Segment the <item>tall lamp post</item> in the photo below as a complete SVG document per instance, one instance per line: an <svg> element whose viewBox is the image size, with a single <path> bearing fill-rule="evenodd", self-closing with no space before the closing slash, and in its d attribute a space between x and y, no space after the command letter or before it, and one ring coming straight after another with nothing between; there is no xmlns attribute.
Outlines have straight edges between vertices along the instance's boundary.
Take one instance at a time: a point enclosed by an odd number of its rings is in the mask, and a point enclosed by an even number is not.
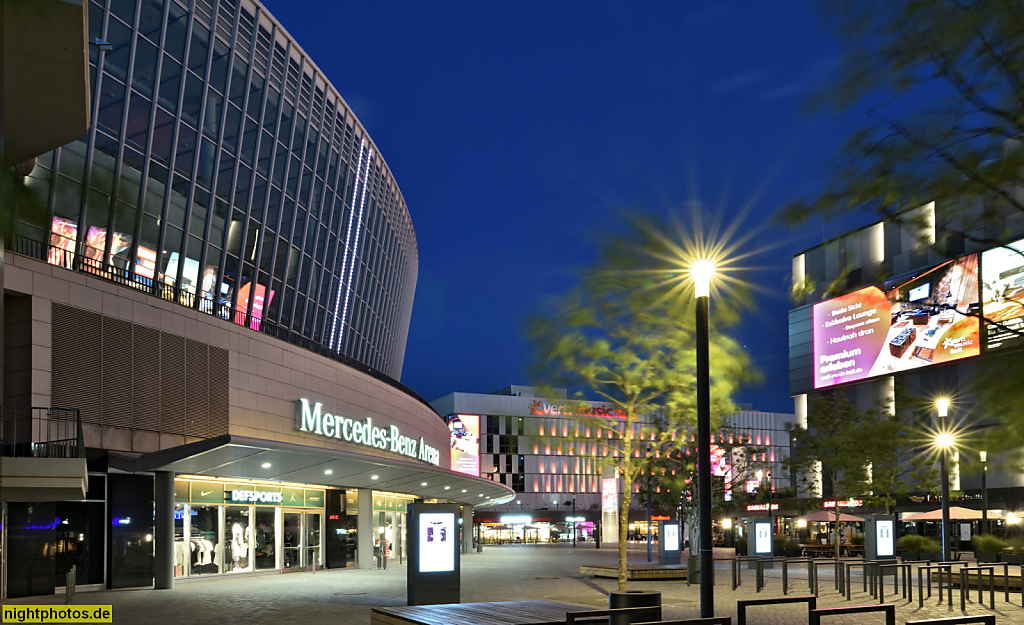
<svg viewBox="0 0 1024 625"><path fill-rule="evenodd" d="M945 398L941 398L936 401L936 405L939 421L938 434L936 438L936 443L940 450L941 492L941 500L942 518L941 533L943 561L951 562L951 535L949 481L947 458L949 448L953 442L953 437L948 431L947 420L949 400Z"/></svg>
<svg viewBox="0 0 1024 625"><path fill-rule="evenodd" d="M980 451L979 454L982 465L981 483L982 493L982 532L986 534L990 533L988 521L988 504L987 481L987 451Z"/></svg>
<svg viewBox="0 0 1024 625"><path fill-rule="evenodd" d="M702 618L714 617L714 569L712 535L710 427L709 325L709 307L710 281L715 269L711 261L703 260L691 265L691 274L695 286L696 310L697 434L698 530L700 573L700 613Z"/></svg>
<svg viewBox="0 0 1024 625"><path fill-rule="evenodd" d="M652 563L652 537L651 526L652 516L651 493L651 469L648 461L647 472L647 491L646 495L647 503L647 562ZM648 443L646 447L646 454L649 459L651 452L651 447Z"/></svg>

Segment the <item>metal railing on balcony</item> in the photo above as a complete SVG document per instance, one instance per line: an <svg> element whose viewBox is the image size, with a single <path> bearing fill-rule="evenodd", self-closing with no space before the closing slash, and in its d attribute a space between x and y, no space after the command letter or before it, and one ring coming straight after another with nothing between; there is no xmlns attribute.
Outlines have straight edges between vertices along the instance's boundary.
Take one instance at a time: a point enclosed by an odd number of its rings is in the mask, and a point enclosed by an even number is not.
<svg viewBox="0 0 1024 625"><path fill-rule="evenodd" d="M0 456L9 457L54 458L85 458L85 453L82 421L78 409L0 406Z"/></svg>
<svg viewBox="0 0 1024 625"><path fill-rule="evenodd" d="M8 251L78 272L84 273L176 303L260 332L347 365L387 384L414 398L432 410L430 404L415 392L391 377L365 364L263 316L261 311L223 299L215 300L211 297L198 295L191 288L184 288L145 276L103 261L102 251L60 236L63 245L53 245L15 234L7 244Z"/></svg>

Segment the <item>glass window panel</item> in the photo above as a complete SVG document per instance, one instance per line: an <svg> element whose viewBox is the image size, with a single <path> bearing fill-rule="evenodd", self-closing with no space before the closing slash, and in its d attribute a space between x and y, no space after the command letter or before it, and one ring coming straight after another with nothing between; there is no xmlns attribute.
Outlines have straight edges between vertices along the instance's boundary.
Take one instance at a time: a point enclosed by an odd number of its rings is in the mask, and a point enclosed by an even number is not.
<svg viewBox="0 0 1024 625"><path fill-rule="evenodd" d="M224 130L223 147L233 153L237 149L237 145L242 118L241 110L233 104L227 106L227 113Z"/></svg>
<svg viewBox="0 0 1024 625"><path fill-rule="evenodd" d="M188 58L188 68L201 75L205 75L205 71L209 49L210 31L200 23L193 21L192 34Z"/></svg>
<svg viewBox="0 0 1024 625"><path fill-rule="evenodd" d="M130 24L134 23L135 10L136 0L110 0L110 10L111 14L123 20L126 24Z"/></svg>
<svg viewBox="0 0 1024 625"><path fill-rule="evenodd" d="M164 50L169 53L180 62L184 57L184 51L187 34L188 16L187 10L181 7L173 1L169 4L168 17L168 23L166 31Z"/></svg>
<svg viewBox="0 0 1024 625"><path fill-rule="evenodd" d="M228 206L227 203L219 198L215 198L214 203L214 210L210 226L209 241L213 244L219 246L223 243L224 230L227 217Z"/></svg>
<svg viewBox="0 0 1024 625"><path fill-rule="evenodd" d="M141 152L146 151L146 142L149 135L149 129L151 109L151 103L148 97L132 90L131 94L125 136L127 143Z"/></svg>
<svg viewBox="0 0 1024 625"><path fill-rule="evenodd" d="M239 151L239 156L246 164L252 166L259 129L254 120L249 117L245 117L245 130L243 136L242 145Z"/></svg>
<svg viewBox="0 0 1024 625"><path fill-rule="evenodd" d="M231 198L232 180L234 165L234 159L227 152L222 150L220 160L217 177L216 188L216 196L223 198Z"/></svg>
<svg viewBox="0 0 1024 625"><path fill-rule="evenodd" d="M139 19L139 24L138 31L155 43L160 42L160 30L163 22L164 0L142 0L142 4Z"/></svg>
<svg viewBox="0 0 1024 625"><path fill-rule="evenodd" d="M240 109L244 106L244 100L246 92L246 82L248 67L247 62L239 56L235 55L232 62L231 81L228 93L229 101Z"/></svg>
<svg viewBox="0 0 1024 625"><path fill-rule="evenodd" d="M113 136L120 136L120 132L125 100L125 85L108 74L104 74L99 96L99 102L97 116L97 126L105 130Z"/></svg>
<svg viewBox="0 0 1024 625"><path fill-rule="evenodd" d="M182 231L169 225L166 229L162 258L163 263L161 273L161 280L166 284L172 285L176 283L180 260L179 258L181 249L182 239Z"/></svg>
<svg viewBox="0 0 1024 625"><path fill-rule="evenodd" d="M275 144L272 135L264 130L261 134L258 159L257 164L257 168L260 174L268 177L271 158L273 154L273 149Z"/></svg>
<svg viewBox="0 0 1024 625"><path fill-rule="evenodd" d="M172 190L169 196L169 202L167 212L167 219L170 224L179 228L183 228L184 226L188 181L182 176L175 174Z"/></svg>
<svg viewBox="0 0 1024 625"><path fill-rule="evenodd" d="M277 122L278 104L280 97L279 92L272 88L268 90L266 104L263 119L263 128L272 134L274 133Z"/></svg>
<svg viewBox="0 0 1024 625"><path fill-rule="evenodd" d="M249 185L251 177L251 170L243 164L238 167L238 174L233 205L237 209L245 211L248 207L249 191Z"/></svg>
<svg viewBox="0 0 1024 625"><path fill-rule="evenodd" d="M148 97L152 98L157 76L157 62L159 53L156 46L140 36L137 38L132 83L133 87Z"/></svg>
<svg viewBox="0 0 1024 625"><path fill-rule="evenodd" d="M139 213L137 209L122 202L117 202L117 207L115 211L114 230L110 246L111 263L122 269L126 269L130 260L131 245L134 235Z"/></svg>
<svg viewBox="0 0 1024 625"><path fill-rule="evenodd" d="M250 217L261 222L263 217L264 203L266 199L267 184L265 179L257 175L255 181L250 204Z"/></svg>
<svg viewBox="0 0 1024 625"><path fill-rule="evenodd" d="M86 247L84 251L85 257L95 262L92 266L97 267L102 263L107 241L107 226L110 214L111 200L109 196L94 189L89 189L86 214L86 236L85 243Z"/></svg>
<svg viewBox="0 0 1024 625"><path fill-rule="evenodd" d="M206 221L208 209L200 204L194 202L192 206L192 211L189 222L189 230L190 234L198 237L202 237L205 231Z"/></svg>
<svg viewBox="0 0 1024 625"><path fill-rule="evenodd" d="M139 205L140 184L141 180L141 173L136 169L128 167L122 167L117 192L118 200L134 207Z"/></svg>
<svg viewBox="0 0 1024 625"><path fill-rule="evenodd" d="M181 84L182 72L182 67L180 63L171 57L165 54L161 68L160 83L158 98L159 104L174 114L177 110Z"/></svg>
<svg viewBox="0 0 1024 625"><path fill-rule="evenodd" d="M189 236L186 251L184 265L182 269L181 287L184 291L195 293L199 287L199 275L200 257L203 247L201 240L193 236Z"/></svg>
<svg viewBox="0 0 1024 625"><path fill-rule="evenodd" d="M134 274L152 280L155 274L156 249L158 248L159 226L159 219L150 215L143 213Z"/></svg>
<svg viewBox="0 0 1024 625"><path fill-rule="evenodd" d="M131 46L133 41L133 35L130 28L116 20L108 20L106 40L111 44L113 50L103 53L103 66L105 71L111 75L117 77L122 83L126 81Z"/></svg>
<svg viewBox="0 0 1024 625"><path fill-rule="evenodd" d="M199 161L196 178L197 183L207 188L211 188L215 157L216 148L212 141L204 137L201 143L201 147L199 157Z"/></svg>
<svg viewBox="0 0 1024 625"><path fill-rule="evenodd" d="M218 39L214 38L214 48L210 72L209 85L223 94L228 71L228 65L231 57L229 47Z"/></svg>
<svg viewBox="0 0 1024 625"><path fill-rule="evenodd" d="M67 176L79 181L83 180L85 168L85 145L82 140L78 140L62 147L60 151L59 164L59 173Z"/></svg>
<svg viewBox="0 0 1024 625"><path fill-rule="evenodd" d="M176 154L175 170L183 172L190 176L194 158L196 137L196 132L184 123L179 121L179 127Z"/></svg>
<svg viewBox="0 0 1024 625"><path fill-rule="evenodd" d="M58 216L66 218L71 221L77 223L80 212L82 193L82 187L81 183L72 180L63 176L58 176L55 201L54 206L54 214Z"/></svg>
<svg viewBox="0 0 1024 625"><path fill-rule="evenodd" d="M204 134L210 138L215 140L219 131L221 118L223 113L224 97L210 89L207 93L206 104L203 127Z"/></svg>
<svg viewBox="0 0 1024 625"><path fill-rule="evenodd" d="M247 110L247 115L256 119L260 119L260 111L262 106L264 82L263 78L257 74L253 73L250 80L249 95Z"/></svg>
<svg viewBox="0 0 1024 625"><path fill-rule="evenodd" d="M197 127L201 107L203 99L203 87L201 79L192 72L186 72L185 86L184 93L182 100L181 117L191 125Z"/></svg>

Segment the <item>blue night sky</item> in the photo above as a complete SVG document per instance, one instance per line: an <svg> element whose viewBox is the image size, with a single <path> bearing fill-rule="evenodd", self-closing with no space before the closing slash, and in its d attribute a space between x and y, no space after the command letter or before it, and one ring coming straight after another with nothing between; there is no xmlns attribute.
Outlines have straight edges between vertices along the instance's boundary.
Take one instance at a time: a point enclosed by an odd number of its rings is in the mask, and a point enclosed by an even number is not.
<svg viewBox="0 0 1024 625"><path fill-rule="evenodd" d="M841 142L858 119L804 111L807 96L837 72L841 49L809 1L731 2L335 2L272 0L264 3L321 68L367 128L395 176L411 212L419 244L419 276L402 381L429 401L453 391L489 392L508 385L528 383L521 320L546 298L566 292L594 256L594 233L620 226L617 211L631 207L664 212L695 198L728 221L752 200L755 204L740 229L761 228L784 203L822 189ZM757 311L750 314L738 336L767 377L763 387L746 389L736 399L764 411L793 412L788 390L787 287L791 256L836 234L818 226L798 233L768 226L743 251L756 253L746 264L758 267L746 277L761 286Z"/></svg>

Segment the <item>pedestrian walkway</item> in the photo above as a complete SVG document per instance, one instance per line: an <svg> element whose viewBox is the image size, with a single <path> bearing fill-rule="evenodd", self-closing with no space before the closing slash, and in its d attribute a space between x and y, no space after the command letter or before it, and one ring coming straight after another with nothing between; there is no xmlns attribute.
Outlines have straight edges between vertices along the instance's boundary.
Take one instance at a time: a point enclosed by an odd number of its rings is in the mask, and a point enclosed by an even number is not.
<svg viewBox="0 0 1024 625"><path fill-rule="evenodd" d="M370 625L370 607L406 605L406 566L393 560L386 570L335 570L306 573L225 578L177 584L173 590L134 590L79 593L74 600L75 605L113 605L114 623L165 625L221 625L232 622L274 625L282 623ZM607 608L607 592L616 589L615 580L581 576L580 565L615 562L615 550L542 544L530 545L485 546L484 551L462 557L462 602L540 600L572 603ZM736 600L782 596L780 567L765 572L765 589L756 593L754 571L744 569L740 588L731 590L731 569L725 561L716 565L715 614L736 617ZM699 616L699 586L681 581L630 582L629 588L662 592L664 619L693 618ZM918 605L915 586L915 601L909 602L897 595L893 597L898 623L922 619L961 616L958 590L951 608L934 594L921 609ZM747 621L750 625L803 625L807 623L805 605L751 607ZM835 588L830 568L821 568L819 608L878 603L861 589L859 572L853 574L853 600L848 602ZM1011 625L1024 623L1020 592L1011 593L1012 604L1004 603L1002 593L996 592L996 611L978 606L976 590L966 614L997 614L997 623ZM828 620L827 625L867 625L884 622L881 614L837 616ZM789 571L790 595L808 594L807 568L794 566ZM8 600L5 604L28 605L63 605L63 596ZM630 551L630 562L646 562L646 548ZM728 557L728 551L718 550L717 557Z"/></svg>

